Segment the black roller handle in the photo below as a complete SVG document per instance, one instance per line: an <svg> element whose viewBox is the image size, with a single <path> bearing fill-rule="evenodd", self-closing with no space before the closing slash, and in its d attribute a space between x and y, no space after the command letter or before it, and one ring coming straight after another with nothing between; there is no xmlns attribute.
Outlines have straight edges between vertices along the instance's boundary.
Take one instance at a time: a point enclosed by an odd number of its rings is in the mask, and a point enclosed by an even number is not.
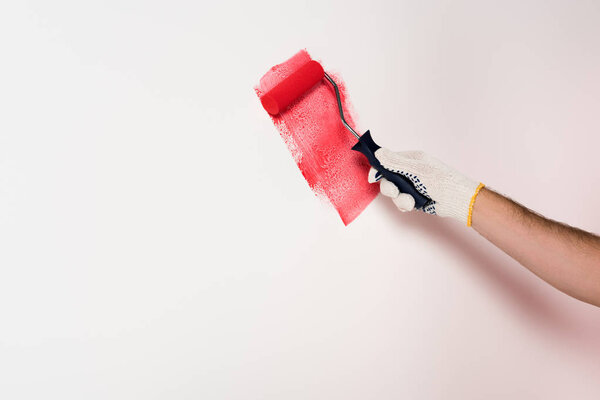
<svg viewBox="0 0 600 400"><path fill-rule="evenodd" d="M351 149L361 153L366 156L371 166L377 170L384 178L396 185L400 192L410 194L415 200L415 208L421 209L429 203L431 202L431 199L420 193L415 187L412 181L408 178L404 176L386 169L382 166L375 156L374 152L380 148L373 140L371 136L370 131L366 131L360 138L358 142Z"/></svg>

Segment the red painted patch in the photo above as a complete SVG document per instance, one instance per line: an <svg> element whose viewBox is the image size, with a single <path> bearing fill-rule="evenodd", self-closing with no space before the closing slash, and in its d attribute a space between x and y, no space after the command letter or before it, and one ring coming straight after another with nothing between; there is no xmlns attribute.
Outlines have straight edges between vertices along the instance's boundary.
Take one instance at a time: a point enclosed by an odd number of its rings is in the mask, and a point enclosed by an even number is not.
<svg viewBox="0 0 600 400"><path fill-rule="evenodd" d="M350 149L357 142L353 135L342 125L337 108L334 90L324 79L290 105L288 109L271 118L309 185L318 196L326 198L336 209L345 225L353 221L377 195L379 190L378 185L368 184L367 177L370 166L363 155ZM268 91L299 68L311 60L310 56L306 51L302 50L284 63L275 66L262 77L256 91L259 97ZM349 124L355 127L344 84L340 78L328 72L339 86L345 117Z"/></svg>

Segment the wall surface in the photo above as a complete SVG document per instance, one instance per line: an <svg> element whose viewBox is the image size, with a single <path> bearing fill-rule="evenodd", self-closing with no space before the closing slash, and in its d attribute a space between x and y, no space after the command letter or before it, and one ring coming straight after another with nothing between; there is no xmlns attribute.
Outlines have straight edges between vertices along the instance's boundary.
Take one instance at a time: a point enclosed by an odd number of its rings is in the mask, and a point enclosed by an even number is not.
<svg viewBox="0 0 600 400"><path fill-rule="evenodd" d="M297 1L9 1L0 7L0 398L11 399L586 399L600 399L600 310L555 291L466 227L421 213L401 214L380 196L347 228L333 210L313 196L252 89L266 69L304 48L345 79L362 130L369 128L380 143L394 149L422 149L549 217L600 233L598 151L600 144L600 6L597 1Z"/></svg>

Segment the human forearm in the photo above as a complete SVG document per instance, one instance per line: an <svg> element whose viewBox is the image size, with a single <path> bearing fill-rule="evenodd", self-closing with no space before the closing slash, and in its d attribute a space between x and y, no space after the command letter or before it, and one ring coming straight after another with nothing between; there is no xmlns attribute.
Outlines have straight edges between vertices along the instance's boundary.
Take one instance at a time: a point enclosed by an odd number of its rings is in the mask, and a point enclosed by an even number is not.
<svg viewBox="0 0 600 400"><path fill-rule="evenodd" d="M600 307L600 238L594 235L545 218L512 201L488 189L483 189L476 198L472 215L472 227L487 239L541 278L558 289L574 297Z"/></svg>

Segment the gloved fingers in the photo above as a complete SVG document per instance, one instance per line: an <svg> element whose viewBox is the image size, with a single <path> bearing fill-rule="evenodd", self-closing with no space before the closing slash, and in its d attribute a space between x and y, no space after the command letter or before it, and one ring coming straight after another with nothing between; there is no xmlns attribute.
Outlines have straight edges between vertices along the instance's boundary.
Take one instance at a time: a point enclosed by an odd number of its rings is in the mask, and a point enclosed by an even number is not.
<svg viewBox="0 0 600 400"><path fill-rule="evenodd" d="M417 172L423 164L426 156L428 155L421 151L395 152L385 148L380 148L375 152L375 156L384 168L394 172L402 172L415 175L419 175Z"/></svg>
<svg viewBox="0 0 600 400"><path fill-rule="evenodd" d="M413 210L415 205L415 201L413 197L410 195L406 193L400 193L397 197L392 199L393 202L400 211L405 212L411 211Z"/></svg>
<svg viewBox="0 0 600 400"><path fill-rule="evenodd" d="M384 178L382 178L380 182L380 192L385 196L391 198L393 202L400 211L405 212L413 210L415 205L415 201L413 197L409 194L400 192L396 185L389 181Z"/></svg>
<svg viewBox="0 0 600 400"><path fill-rule="evenodd" d="M397 186L391 182L384 178L382 178L380 182L380 191L384 196L392 198L395 198L399 196L400 192Z"/></svg>
<svg viewBox="0 0 600 400"><path fill-rule="evenodd" d="M388 161L401 163L403 162L417 160L426 160L428 156L425 152L421 151L408 151L396 152L386 148L379 148L375 153L376 158L381 161L383 159Z"/></svg>
<svg viewBox="0 0 600 400"><path fill-rule="evenodd" d="M368 174L368 182L370 183L374 183L380 181L382 178L382 176L380 172L375 169L376 168L371 167Z"/></svg>

